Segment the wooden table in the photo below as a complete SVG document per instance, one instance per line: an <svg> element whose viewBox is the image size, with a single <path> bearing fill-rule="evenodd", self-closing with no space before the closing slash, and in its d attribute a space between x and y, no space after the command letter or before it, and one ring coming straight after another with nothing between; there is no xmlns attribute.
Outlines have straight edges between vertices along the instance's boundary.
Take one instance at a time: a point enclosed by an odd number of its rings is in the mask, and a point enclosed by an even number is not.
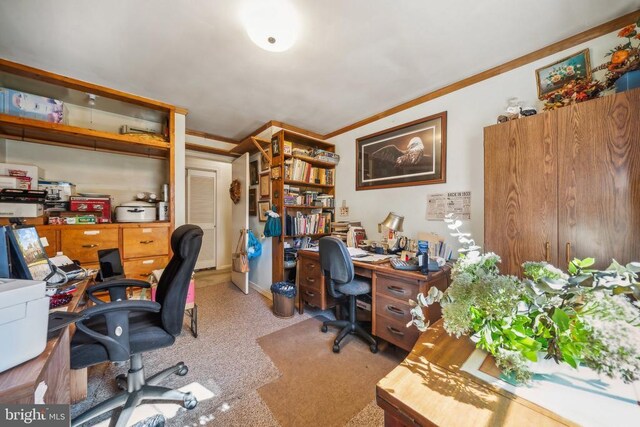
<svg viewBox="0 0 640 427"><path fill-rule="evenodd" d="M575 424L539 406L499 388L492 386L459 369L476 347L468 337L455 338L445 333L441 320L431 326L426 332L422 333L408 357L396 368L376 385L376 397L378 405L385 410L385 427L412 426L565 426Z"/></svg>
<svg viewBox="0 0 640 427"><path fill-rule="evenodd" d="M82 382L83 372L70 373L70 340L75 324L65 328L58 336L48 340L44 351L36 357L0 374L0 404L23 404L34 403L34 393L39 384L43 382L48 386L44 398L44 403L61 404L71 403L73 392L70 385ZM66 306L69 312L78 311L84 308L84 296L86 288L94 279L90 278L79 281L71 302ZM80 370L84 372L84 378L86 383L86 370ZM79 375L79 379L74 375Z"/></svg>
<svg viewBox="0 0 640 427"><path fill-rule="evenodd" d="M448 264L438 271L425 275L415 271L396 270L387 262L375 264L354 260L354 269L357 276L370 279L372 287L372 334L408 351L413 347L419 335L417 328L407 328L406 325L411 319L409 300L416 300L418 293L426 293L433 286L443 291L448 287L450 268ZM320 267L318 251L298 250L297 279L300 314L307 303L325 310L338 304L327 292L324 277ZM424 310L426 317L433 323L441 317L440 304L435 304Z"/></svg>

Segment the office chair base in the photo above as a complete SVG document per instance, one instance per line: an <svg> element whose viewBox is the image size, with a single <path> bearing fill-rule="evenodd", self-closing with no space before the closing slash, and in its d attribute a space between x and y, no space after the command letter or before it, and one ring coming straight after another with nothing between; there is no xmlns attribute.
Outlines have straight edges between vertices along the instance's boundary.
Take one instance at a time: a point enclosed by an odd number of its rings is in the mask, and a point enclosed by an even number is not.
<svg viewBox="0 0 640 427"><path fill-rule="evenodd" d="M341 328L340 332L334 341L334 344L332 349L334 353L340 353L340 344L345 337L350 334L355 334L369 344L370 351L374 354L378 352L378 348L377 343L373 337L357 323L346 320L332 320L323 322L321 329L322 332L327 332L329 326Z"/></svg>
<svg viewBox="0 0 640 427"><path fill-rule="evenodd" d="M190 391L186 393L156 385L173 374L185 376L189 369L181 362L154 375L145 380L141 355L132 355L130 362L130 368L127 376L120 375L115 379L120 387L122 382L126 377L126 390L112 397L90 409L72 420L72 426L78 426L112 410L122 406L123 408L116 422L115 427L126 427L127 423L137 406L146 400L180 402L184 408L189 409L196 408L198 401Z"/></svg>

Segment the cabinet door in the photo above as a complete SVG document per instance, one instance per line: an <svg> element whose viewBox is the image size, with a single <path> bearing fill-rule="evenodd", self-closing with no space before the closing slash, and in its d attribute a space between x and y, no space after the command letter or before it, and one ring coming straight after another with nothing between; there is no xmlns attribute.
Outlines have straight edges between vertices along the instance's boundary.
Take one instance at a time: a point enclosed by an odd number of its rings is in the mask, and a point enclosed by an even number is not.
<svg viewBox="0 0 640 427"><path fill-rule="evenodd" d="M494 252L502 258L501 271L506 274L520 275L522 262L546 260L554 264L557 259L557 146L550 123L549 114L542 114L485 128L484 159L485 187L485 250Z"/></svg>
<svg viewBox="0 0 640 427"><path fill-rule="evenodd" d="M640 120L640 91L635 90L563 108L557 114L559 138L559 238L561 267L566 267L567 259L591 257L596 258L596 268L607 268L612 258L621 263L640 260Z"/></svg>

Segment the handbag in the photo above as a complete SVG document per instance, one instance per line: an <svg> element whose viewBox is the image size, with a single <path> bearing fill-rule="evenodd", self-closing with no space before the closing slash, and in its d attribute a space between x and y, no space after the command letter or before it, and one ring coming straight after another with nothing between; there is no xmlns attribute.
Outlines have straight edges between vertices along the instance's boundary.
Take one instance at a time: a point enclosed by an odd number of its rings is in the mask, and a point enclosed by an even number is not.
<svg viewBox="0 0 640 427"><path fill-rule="evenodd" d="M262 251L262 245L259 240L258 240L250 229L249 229L247 233L248 237L248 243L247 252L249 260L253 259L261 255Z"/></svg>
<svg viewBox="0 0 640 427"><path fill-rule="evenodd" d="M243 228L240 232L240 236L236 247L236 251L232 255L232 267L233 271L240 273L245 273L249 272L249 265L247 253L246 249L245 232L246 232Z"/></svg>

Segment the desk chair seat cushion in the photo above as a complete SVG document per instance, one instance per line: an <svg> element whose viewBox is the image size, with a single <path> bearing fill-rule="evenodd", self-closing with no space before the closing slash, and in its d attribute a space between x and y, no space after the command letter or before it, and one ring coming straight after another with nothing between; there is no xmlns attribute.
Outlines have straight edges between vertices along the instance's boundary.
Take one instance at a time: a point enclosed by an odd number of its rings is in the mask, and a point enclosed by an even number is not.
<svg viewBox="0 0 640 427"><path fill-rule="evenodd" d="M131 354L136 354L159 348L171 346L175 342L175 337L167 332L162 326L162 322L159 313L144 313L133 313L129 319L130 346ZM105 347L78 329L72 340L71 365L71 369L79 369L99 363L109 361L109 357ZM106 334L106 324L103 317L96 317L86 322L87 326L100 333Z"/></svg>
<svg viewBox="0 0 640 427"><path fill-rule="evenodd" d="M361 280L355 277L351 282L341 285L336 285L336 290L341 293L347 295L356 295L356 296L371 293L371 285L369 281L365 280Z"/></svg>

